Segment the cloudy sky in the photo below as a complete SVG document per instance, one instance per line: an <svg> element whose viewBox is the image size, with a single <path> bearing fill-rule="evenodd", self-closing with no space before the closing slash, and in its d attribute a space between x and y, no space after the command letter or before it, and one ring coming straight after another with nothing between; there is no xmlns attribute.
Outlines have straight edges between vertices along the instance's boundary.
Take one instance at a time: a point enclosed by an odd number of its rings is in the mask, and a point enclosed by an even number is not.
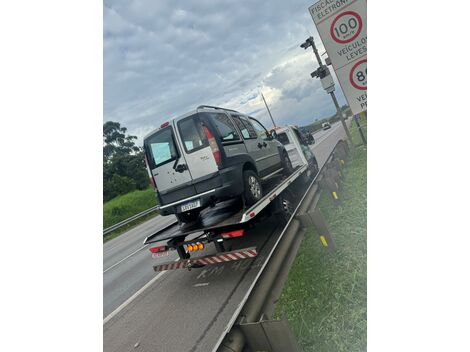
<svg viewBox="0 0 470 352"><path fill-rule="evenodd" d="M309 35L313 36L321 53L325 52L307 8L316 0L273 0L269 1L217 0L182 1L178 0L105 0L104 8L104 120L118 121L141 140L142 136L165 121L189 111L202 104L221 106L234 109L257 117L268 128L271 124L259 93L263 92L276 122L304 125L312 122L316 119L334 114L335 110L330 97L322 90L319 80L310 78L310 73L317 68L311 48L307 51L298 47ZM336 92L340 105L346 103L337 83Z"/></svg>

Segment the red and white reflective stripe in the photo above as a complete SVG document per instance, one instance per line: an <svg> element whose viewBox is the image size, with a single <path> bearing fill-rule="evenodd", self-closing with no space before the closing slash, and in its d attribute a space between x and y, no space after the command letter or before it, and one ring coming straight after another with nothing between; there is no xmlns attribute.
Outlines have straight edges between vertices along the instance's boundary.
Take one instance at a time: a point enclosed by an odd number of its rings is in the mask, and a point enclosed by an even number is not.
<svg viewBox="0 0 470 352"><path fill-rule="evenodd" d="M226 262L252 258L257 256L257 252L255 248L249 248L241 250L210 256L205 257L186 260L181 260L181 261L162 264L154 266L154 271L162 271L176 269L185 268L194 264L203 265L207 265L224 263Z"/></svg>
<svg viewBox="0 0 470 352"><path fill-rule="evenodd" d="M210 264L214 264L237 260L250 258L254 257L258 254L255 249L251 249L247 250L243 250L236 252L236 251L203 258L197 259L195 261L196 263L205 265Z"/></svg>
<svg viewBox="0 0 470 352"><path fill-rule="evenodd" d="M186 267L188 265L188 261L178 261L180 262L176 262L164 264L154 266L154 271L163 271L175 269L178 269Z"/></svg>

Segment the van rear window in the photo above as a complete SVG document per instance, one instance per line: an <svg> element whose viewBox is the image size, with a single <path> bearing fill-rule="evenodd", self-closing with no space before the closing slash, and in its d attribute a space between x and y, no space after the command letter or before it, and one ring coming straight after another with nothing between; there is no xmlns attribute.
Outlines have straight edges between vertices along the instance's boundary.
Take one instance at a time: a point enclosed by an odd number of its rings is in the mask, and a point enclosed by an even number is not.
<svg viewBox="0 0 470 352"><path fill-rule="evenodd" d="M187 153L191 153L192 152L203 148L209 146L208 140L204 133L202 124L200 120L197 116L193 115L178 122L178 127L180 135Z"/></svg>
<svg viewBox="0 0 470 352"><path fill-rule="evenodd" d="M150 166L153 169L167 163L177 159L178 153L174 140L173 133L171 126L164 129L157 132L153 135L147 138L144 142L144 146Z"/></svg>

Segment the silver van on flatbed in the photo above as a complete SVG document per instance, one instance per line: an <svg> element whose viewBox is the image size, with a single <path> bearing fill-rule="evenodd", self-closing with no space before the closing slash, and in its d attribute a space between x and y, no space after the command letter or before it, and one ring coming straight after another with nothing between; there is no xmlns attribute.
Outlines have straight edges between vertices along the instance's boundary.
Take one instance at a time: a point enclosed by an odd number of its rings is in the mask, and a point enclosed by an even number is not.
<svg viewBox="0 0 470 352"><path fill-rule="evenodd" d="M144 149L149 173L156 190L160 213L164 215L175 214L181 222L186 223L196 221L202 209L224 200L241 197L245 206L253 205L263 197L263 184L269 179L281 173L290 174L293 170L288 154L284 146L271 135L259 121L237 111L204 105L191 112L163 124L144 138Z"/></svg>

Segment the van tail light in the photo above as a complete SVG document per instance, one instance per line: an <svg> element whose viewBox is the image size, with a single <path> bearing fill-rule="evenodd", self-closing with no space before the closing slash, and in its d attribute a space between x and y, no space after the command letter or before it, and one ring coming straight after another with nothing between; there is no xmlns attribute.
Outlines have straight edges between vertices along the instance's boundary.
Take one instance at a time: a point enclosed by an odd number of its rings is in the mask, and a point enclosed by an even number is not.
<svg viewBox="0 0 470 352"><path fill-rule="evenodd" d="M221 154L214 136L206 126L202 126L206 137L208 139L209 145L212 151L217 166L221 166Z"/></svg>
<svg viewBox="0 0 470 352"><path fill-rule="evenodd" d="M239 230L228 232L222 233L221 236L222 238L227 239L241 237L244 235L244 230L242 229L243 230Z"/></svg>
<svg viewBox="0 0 470 352"><path fill-rule="evenodd" d="M157 188L153 175L151 173L147 158L144 154L144 158L146 167L149 177L150 184L152 188L153 188L156 192Z"/></svg>

